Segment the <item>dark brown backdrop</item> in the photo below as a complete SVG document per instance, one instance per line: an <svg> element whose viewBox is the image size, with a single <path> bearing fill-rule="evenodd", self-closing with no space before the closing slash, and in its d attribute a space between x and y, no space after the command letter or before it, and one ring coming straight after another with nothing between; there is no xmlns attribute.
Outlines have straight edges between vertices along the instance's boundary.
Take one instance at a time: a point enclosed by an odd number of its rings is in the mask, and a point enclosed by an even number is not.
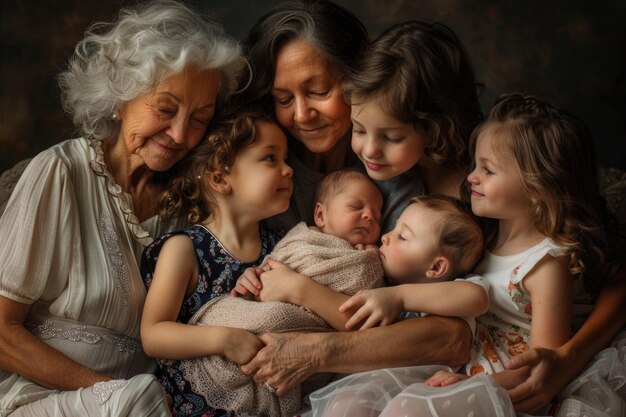
<svg viewBox="0 0 626 417"><path fill-rule="evenodd" d="M578 1L508 0L497 2L489 0L337 0L363 20L373 36L394 22L409 19L419 19L444 22L454 29L464 42L473 60L478 80L485 85L481 98L485 112L499 93L506 91L522 91L538 95L581 116L590 126L595 137L599 160L604 165L626 168L626 3L621 0L605 1ZM63 67L76 42L90 22L97 20L109 20L121 6L130 1L31 0L11 2L3 1L0 7L0 46L0 172L16 162L74 134L70 120L64 115L59 104L58 91L54 77ZM275 0L194 0L198 4L210 10L233 36L242 38L254 20Z"/></svg>

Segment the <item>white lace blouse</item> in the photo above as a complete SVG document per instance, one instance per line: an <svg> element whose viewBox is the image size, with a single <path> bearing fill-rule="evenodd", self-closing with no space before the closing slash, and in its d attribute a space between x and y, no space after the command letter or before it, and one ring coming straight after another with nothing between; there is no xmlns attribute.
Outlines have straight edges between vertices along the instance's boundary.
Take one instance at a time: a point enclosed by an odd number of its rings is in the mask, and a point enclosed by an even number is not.
<svg viewBox="0 0 626 417"><path fill-rule="evenodd" d="M29 164L17 185L0 220L0 295L18 302L31 305L26 326L46 342L80 363L120 379L152 370L152 362L144 355L139 342L140 320L146 292L139 273L139 259L144 246L164 232L184 227L182 220L165 224L156 216L140 224L133 213L131 198L115 182L106 169L100 142L80 138L65 141L39 154Z"/></svg>

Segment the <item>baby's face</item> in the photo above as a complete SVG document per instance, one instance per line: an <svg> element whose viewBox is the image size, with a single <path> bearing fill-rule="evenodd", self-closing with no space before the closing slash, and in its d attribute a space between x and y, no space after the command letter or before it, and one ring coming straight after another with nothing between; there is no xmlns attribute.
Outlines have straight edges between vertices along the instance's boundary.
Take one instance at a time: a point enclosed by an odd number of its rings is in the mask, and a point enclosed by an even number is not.
<svg viewBox="0 0 626 417"><path fill-rule="evenodd" d="M375 244L380 234L380 222L383 199L381 194L374 184L364 179L351 179L349 185L345 186L344 190L329 199L319 208L323 214L321 220L316 215L316 224L322 232L343 238L352 245L363 244Z"/></svg>
<svg viewBox="0 0 626 417"><path fill-rule="evenodd" d="M414 203L409 205L399 217L393 230L382 236L382 243L379 250L383 268L386 277L400 283L406 283L421 282L425 280L425 274L439 252L438 236L443 214L439 212Z"/></svg>

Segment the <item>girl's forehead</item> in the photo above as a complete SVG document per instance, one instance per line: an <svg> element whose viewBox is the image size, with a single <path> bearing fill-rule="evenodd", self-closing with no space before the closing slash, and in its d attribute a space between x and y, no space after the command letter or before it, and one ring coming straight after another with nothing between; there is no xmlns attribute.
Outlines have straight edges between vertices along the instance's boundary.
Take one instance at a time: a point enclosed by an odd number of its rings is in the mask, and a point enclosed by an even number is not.
<svg viewBox="0 0 626 417"><path fill-rule="evenodd" d="M360 110L375 111L385 117L401 124L410 124L398 117L398 116L394 111L394 107L392 104L393 97L383 92L375 92L377 93L365 94L351 93L350 100L352 108L358 111Z"/></svg>
<svg viewBox="0 0 626 417"><path fill-rule="evenodd" d="M512 156L511 145L512 127L502 123L493 123L493 122L485 125L478 135L477 142L477 147L483 147L490 150L495 154L499 156Z"/></svg>

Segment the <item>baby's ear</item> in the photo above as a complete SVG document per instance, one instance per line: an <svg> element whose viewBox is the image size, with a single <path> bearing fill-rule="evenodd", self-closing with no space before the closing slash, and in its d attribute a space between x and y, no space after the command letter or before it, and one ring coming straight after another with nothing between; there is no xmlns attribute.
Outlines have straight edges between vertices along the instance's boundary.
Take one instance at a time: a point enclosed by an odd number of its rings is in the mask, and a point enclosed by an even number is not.
<svg viewBox="0 0 626 417"><path fill-rule="evenodd" d="M426 272L426 278L434 280L443 278L447 276L450 271L451 267L451 262L447 257L441 256L436 256L432 262L429 268Z"/></svg>
<svg viewBox="0 0 626 417"><path fill-rule="evenodd" d="M229 194L231 191L231 187L229 183L227 178L225 177L223 173L217 171L208 175L208 181L211 189L219 193L225 194Z"/></svg>
<svg viewBox="0 0 626 417"><path fill-rule="evenodd" d="M316 226L320 229L324 228L326 222L326 218L325 207L321 202L317 202L315 205L314 214L314 222Z"/></svg>

